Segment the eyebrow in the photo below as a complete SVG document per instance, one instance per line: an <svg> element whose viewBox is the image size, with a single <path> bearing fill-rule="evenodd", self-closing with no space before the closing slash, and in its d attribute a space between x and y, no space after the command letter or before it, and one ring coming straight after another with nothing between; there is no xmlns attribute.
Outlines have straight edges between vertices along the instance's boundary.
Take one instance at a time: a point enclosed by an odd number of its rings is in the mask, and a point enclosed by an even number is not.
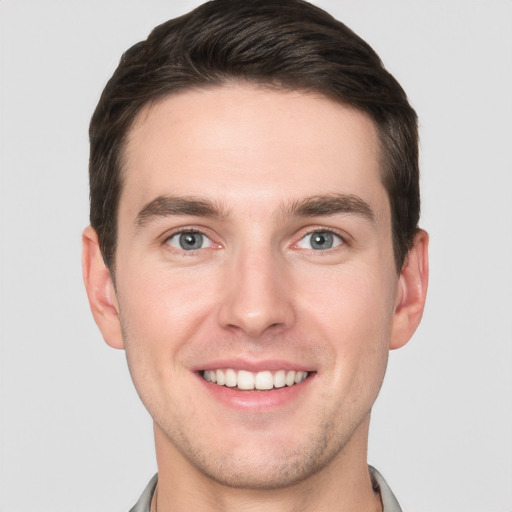
<svg viewBox="0 0 512 512"><path fill-rule="evenodd" d="M373 222L375 221L375 215L369 204L361 198L355 195L349 194L328 194L326 195L318 195L306 198L302 200L294 202L284 208L285 215L308 217L331 215L341 214L345 214L361 216Z"/></svg>
<svg viewBox="0 0 512 512"><path fill-rule="evenodd" d="M202 198L198 198L191 196L172 196L167 195L160 196L151 201L144 206L137 215L134 222L136 226L142 227L155 218L168 216L181 215L186 215L206 217L219 218L226 217L228 213L212 202Z"/></svg>
<svg viewBox="0 0 512 512"><path fill-rule="evenodd" d="M375 221L375 216L369 204L359 197L351 194L328 194L326 195L317 195L293 202L282 209L285 216L309 217L342 214L356 215L361 216L373 222ZM228 216L227 211L209 200L192 196L173 196L165 195L156 198L145 205L137 215L134 222L136 226L143 227L155 218L168 216L183 215L217 218L224 218Z"/></svg>

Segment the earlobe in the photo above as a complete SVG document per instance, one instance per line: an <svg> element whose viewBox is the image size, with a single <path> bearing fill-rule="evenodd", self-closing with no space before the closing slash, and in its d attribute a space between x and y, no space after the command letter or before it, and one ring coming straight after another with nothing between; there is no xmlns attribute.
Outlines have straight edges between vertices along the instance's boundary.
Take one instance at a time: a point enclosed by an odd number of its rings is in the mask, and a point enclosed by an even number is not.
<svg viewBox="0 0 512 512"><path fill-rule="evenodd" d="M112 278L109 270L104 263L100 249L97 235L93 227L89 226L84 230L82 237L82 264L83 276L91 310L94 318L107 344L114 348L123 349L124 345L119 315L119 308Z"/></svg>
<svg viewBox="0 0 512 512"><path fill-rule="evenodd" d="M392 328L390 348L394 349L402 347L409 341L419 324L423 314L428 284L428 275L429 271L428 264L428 234L423 230L419 230L415 237L413 246L409 252L400 274Z"/></svg>

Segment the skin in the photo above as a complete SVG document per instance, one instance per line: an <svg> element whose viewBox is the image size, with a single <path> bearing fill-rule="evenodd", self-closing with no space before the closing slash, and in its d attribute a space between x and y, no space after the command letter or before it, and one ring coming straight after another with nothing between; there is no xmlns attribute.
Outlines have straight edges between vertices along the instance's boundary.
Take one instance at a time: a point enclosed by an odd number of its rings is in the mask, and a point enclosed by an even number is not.
<svg viewBox="0 0 512 512"><path fill-rule="evenodd" d="M381 510L380 498L373 493L365 460L370 412L381 385L390 348L398 348L409 340L420 320L424 305L428 271L426 233L420 230L401 273L397 274L393 258L389 199L381 180L378 137L373 122L364 114L319 95L294 91L270 91L246 83L182 92L145 108L132 126L125 154L125 183L119 206L118 244L116 256L116 287L102 260L95 233L89 226L84 233L84 277L94 317L109 345L125 349L133 381L154 422L159 477L158 510L345 510ZM219 386L204 382L199 370L225 362L260 368L274 364L307 369L311 376L278 403L264 401L275 392L233 392L226 401L218 394ZM204 234L202 247L189 252L180 247L178 231L182 229ZM334 233L330 249L311 245L311 233ZM329 203L334 207L330 214L321 206Z"/></svg>

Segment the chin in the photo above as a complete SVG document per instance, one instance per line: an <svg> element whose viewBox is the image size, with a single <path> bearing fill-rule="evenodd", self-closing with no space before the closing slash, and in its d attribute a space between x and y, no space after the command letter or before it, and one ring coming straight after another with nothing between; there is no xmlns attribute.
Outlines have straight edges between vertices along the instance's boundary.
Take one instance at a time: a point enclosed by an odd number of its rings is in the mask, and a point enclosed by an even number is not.
<svg viewBox="0 0 512 512"><path fill-rule="evenodd" d="M235 459L231 458L221 461L217 464L208 464L198 468L201 472L214 481L227 487L251 490L267 490L287 488L295 485L306 479L319 470L318 461L304 460L304 456L289 457L285 460L267 460L262 453L258 460Z"/></svg>
<svg viewBox="0 0 512 512"><path fill-rule="evenodd" d="M204 447L190 446L182 452L195 469L210 479L222 485L232 488L252 490L267 490L288 488L300 483L328 466L332 461L343 449L345 443L337 439L329 438L329 429L322 429L320 435L309 436L305 442L292 444L293 440L288 437L288 442L255 442L236 447L231 446L220 452L213 450L205 451Z"/></svg>

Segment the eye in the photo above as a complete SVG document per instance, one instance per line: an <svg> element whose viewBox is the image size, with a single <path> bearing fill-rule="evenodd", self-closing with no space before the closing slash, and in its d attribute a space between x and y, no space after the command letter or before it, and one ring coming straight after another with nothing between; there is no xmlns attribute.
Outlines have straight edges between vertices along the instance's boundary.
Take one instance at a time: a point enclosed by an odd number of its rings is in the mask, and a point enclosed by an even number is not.
<svg viewBox="0 0 512 512"><path fill-rule="evenodd" d="M315 231L310 233L309 233L299 240L297 247L304 249L322 250L326 250L337 247L343 244L341 237L329 231Z"/></svg>
<svg viewBox="0 0 512 512"><path fill-rule="evenodd" d="M177 233L166 240L166 243L172 247L183 250L188 251L196 250L206 248L211 246L212 242L207 236L202 233L194 231L186 232Z"/></svg>

